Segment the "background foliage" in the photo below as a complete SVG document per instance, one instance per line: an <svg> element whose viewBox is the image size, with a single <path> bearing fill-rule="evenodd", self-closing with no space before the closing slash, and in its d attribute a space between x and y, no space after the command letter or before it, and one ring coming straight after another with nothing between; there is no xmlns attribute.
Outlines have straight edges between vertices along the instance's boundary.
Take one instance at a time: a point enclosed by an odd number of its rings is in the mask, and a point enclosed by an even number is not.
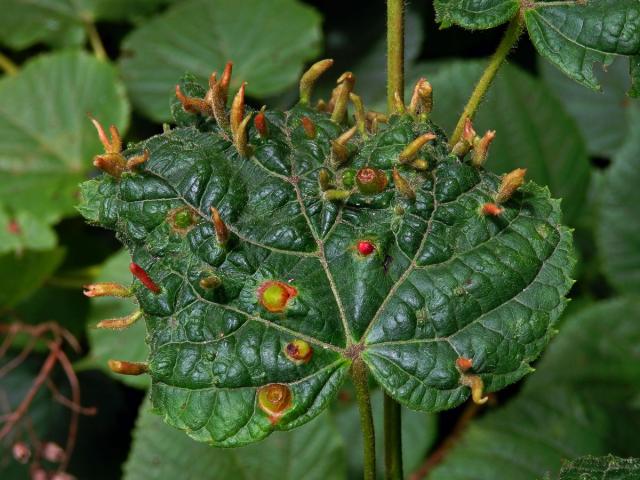
<svg viewBox="0 0 640 480"><path fill-rule="evenodd" d="M109 232L86 226L75 212L78 182L95 174L90 159L102 149L86 113L117 126L129 142L163 131L161 122L167 121L173 86L185 70L203 80L229 58L235 62L234 79L247 81L252 104L286 108L296 100L296 81L306 64L322 56L335 58L334 75L348 68L357 75L357 89L368 106L384 110L384 3L281 0L211 1L1 0L0 63L5 69L0 81L0 323L57 321L80 339L83 350L73 358L80 379L84 405L97 406L98 415L82 418L69 471L79 478L175 478L188 472L192 479L216 472L216 478L301 478L359 478L362 463L357 415L349 385L330 411L296 432L276 434L259 444L236 450L211 450L164 425L145 405L145 377L115 377L105 366L107 358L145 359L144 324L119 333L98 331L94 327L98 320L129 313L125 305L110 299L89 300L81 295L81 286L94 280L128 281L127 258ZM432 479L481 478L582 478L571 472L599 472L603 465L630 471L638 466L612 459L603 464L587 459L566 466L560 475L561 460L590 455L640 456L640 445L634 440L640 423L640 218L637 213L640 160L640 107L624 94L630 89L628 51L588 59L613 62L605 72L587 61L580 65L570 64L561 56L551 60L584 85L602 84L605 93L596 93L574 82L536 53L541 23L557 21L533 13L527 17L528 34L497 79L477 118L477 131L498 130L489 161L496 174L526 166L529 176L562 198L566 222L573 227L581 258L572 303L563 317L559 335L537 365L538 373L497 395L491 406L483 410L432 474ZM423 75L435 86L434 120L450 132L503 28L470 32L454 27L439 31L431 1L415 1L407 11L407 86ZM438 416L404 412L405 470L413 473L451 432L466 410L462 407ZM39 435L60 441L66 436L68 411L43 394L33 404L29 416ZM0 382L0 409L14 409L40 368L38 352ZM27 478L27 468L13 461L9 447L16 438L6 438L0 446L0 478ZM482 25L470 24L456 11L443 12L447 22L479 29L500 24L508 18L515 2L501 1L494 19ZM329 74L319 90L329 92L334 82ZM590 50L587 40L570 48ZM382 413L379 398L374 403L375 413Z"/></svg>

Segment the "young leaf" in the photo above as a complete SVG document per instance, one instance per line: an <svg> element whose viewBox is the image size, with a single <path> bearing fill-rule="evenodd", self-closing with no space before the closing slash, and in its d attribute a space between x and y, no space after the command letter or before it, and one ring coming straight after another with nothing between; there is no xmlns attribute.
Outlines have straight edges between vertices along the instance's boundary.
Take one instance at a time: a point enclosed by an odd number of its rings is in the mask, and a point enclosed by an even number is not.
<svg viewBox="0 0 640 480"><path fill-rule="evenodd" d="M632 458L619 458L612 455L604 457L597 457L587 456L565 463L562 468L559 475L558 480L632 480L640 478L640 460Z"/></svg>
<svg viewBox="0 0 640 480"><path fill-rule="evenodd" d="M240 149L237 130L232 142L226 131L209 121L164 132L126 152L127 157L148 151L147 162L113 177L106 175L83 185L83 211L90 221L115 230L132 254L135 294L147 322L152 405L166 420L198 440L222 446L236 446L259 440L274 430L294 429L319 414L336 394L353 361L366 362L375 378L391 395L412 409L432 411L454 407L469 397L468 379L455 367L458 357L472 359L474 386L482 382L490 392L522 378L550 338L572 280L568 278L574 263L569 230L561 225L559 202L551 199L548 190L528 182L509 198L503 197L499 218L482 215L482 205L495 200L502 179L452 155L439 128L406 115L392 117L375 136L355 136L356 129L340 126L326 113L300 105L288 112L262 111L269 135L264 135L250 122ZM341 187L321 190L318 174L324 171L326 184L336 181ZM412 168L412 156L420 154L426 167ZM357 172L355 186L347 186L349 170ZM415 147L416 138L429 140L423 151Z"/></svg>
<svg viewBox="0 0 640 480"><path fill-rule="evenodd" d="M516 15L520 7L520 2L517 0L434 0L434 4L438 20L444 28L454 24L470 29L485 29L492 28L508 21Z"/></svg>
<svg viewBox="0 0 640 480"><path fill-rule="evenodd" d="M640 52L640 3L635 0L602 0L582 2L559 2L552 0L536 1L524 14L530 38L539 52L570 77L582 84L593 89L599 89L600 85L593 71L594 63L602 63L605 67L612 62L615 56L637 56ZM632 67L631 72L635 83L637 74ZM630 94L636 93L633 89Z"/></svg>
<svg viewBox="0 0 640 480"><path fill-rule="evenodd" d="M599 194L599 209L600 221L598 225L597 236L599 247L601 251L604 270L608 278L619 291L632 293L640 290L640 227L636 208L640 195L636 186L640 180L640 109L635 108L630 111L631 115L631 129L627 141L614 158L613 164L606 173Z"/></svg>
<svg viewBox="0 0 640 480"><path fill-rule="evenodd" d="M278 93L295 82L305 61L317 55L321 38L320 17L313 9L294 0L244 0L240 3L233 0L190 0L176 5L162 15L144 24L125 39L122 49L129 53L119 62L134 105L155 120L164 121L168 119L167 98L172 94L176 80L187 70L194 74L205 84L213 65L221 71L228 59L234 61L234 72L231 90L236 90L243 80L249 83L252 94L260 97Z"/></svg>
<svg viewBox="0 0 640 480"><path fill-rule="evenodd" d="M87 116L88 111L108 124L115 123L121 130L127 126L129 111L123 88L111 66L84 53L68 51L40 56L25 65L17 75L5 77L0 82L0 174L4 180L0 184L0 201L15 210L27 212L51 224L63 216L74 213L73 207L76 202L77 184L91 167L90 158L103 149Z"/></svg>
<svg viewBox="0 0 640 480"><path fill-rule="evenodd" d="M260 444L237 449L211 449L205 445L200 445L163 423L161 419L151 413L149 402L144 402L141 407L136 427L133 434L133 446L127 462L124 467L124 480L165 479L185 478L185 472L189 472L189 478L210 478L213 472L216 478L247 480L255 479L268 480L340 480L346 477L344 446L330 416L326 413L297 431L276 434Z"/></svg>
<svg viewBox="0 0 640 480"><path fill-rule="evenodd" d="M148 356L148 348L145 341L145 326L143 321L139 321L127 329L118 332L96 328L97 323L104 319L122 317L130 314L137 308L134 303L121 298L113 298L104 297L91 299L91 307L87 323L87 335L90 347L89 357L82 360L81 368L99 368L105 370L108 374L129 385L138 388L147 388L150 380L145 376L128 376L118 375L111 371L107 366L109 359L125 359L129 361L144 361ZM128 268L130 259L126 251L121 251L107 260L95 281L102 282L115 282L126 285L131 282L131 274Z"/></svg>
<svg viewBox="0 0 640 480"><path fill-rule="evenodd" d="M636 299L624 298L600 303L582 310L564 321L562 332L549 349L538 366L536 373L527 380L521 393L498 411L489 414L472 425L440 466L436 468L430 478L434 480L459 480L468 478L468 472L474 472L474 479L516 478L520 480L538 480L547 473L558 470L562 461L586 455L605 455L611 452L623 456L640 456L640 446L636 440L640 421L640 413L632 401L640 392L640 364L631 360L635 357L640 339L640 304Z"/></svg>

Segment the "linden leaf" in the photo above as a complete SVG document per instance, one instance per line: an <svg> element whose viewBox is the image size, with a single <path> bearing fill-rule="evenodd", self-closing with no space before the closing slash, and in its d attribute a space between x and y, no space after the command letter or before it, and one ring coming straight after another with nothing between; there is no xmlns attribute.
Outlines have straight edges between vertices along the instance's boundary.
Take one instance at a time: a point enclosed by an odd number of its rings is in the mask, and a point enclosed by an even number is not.
<svg viewBox="0 0 640 480"><path fill-rule="evenodd" d="M516 15L520 7L520 2L517 0L434 0L434 4L437 16L437 21L441 23L444 29L453 23L469 29L485 29L492 28L508 21Z"/></svg>
<svg viewBox="0 0 640 480"><path fill-rule="evenodd" d="M640 4L635 0L602 0L582 2L559 2L552 0L543 0L536 2L525 11L525 20L529 35L538 52L545 57L571 78L588 87L598 90L601 86L592 70L595 62L608 66L616 56L625 56L634 57L640 54ZM637 76L632 63L631 73L633 77ZM629 94L635 95L636 91L632 89Z"/></svg>
<svg viewBox="0 0 640 480"><path fill-rule="evenodd" d="M640 109L635 108L630 111L631 115L631 131L626 142L614 158L612 166L606 171L598 197L600 220L597 231L597 240L601 251L604 270L610 281L622 292L635 293L640 289L640 232L636 207L640 195L635 187L640 178Z"/></svg>
<svg viewBox="0 0 640 480"><path fill-rule="evenodd" d="M143 112L158 121L168 120L167 98L172 94L177 79L186 71L193 73L205 84L214 65L221 69L228 60L234 60L234 90L243 81L249 82L252 94L261 97L278 93L295 83L305 61L317 55L321 38L320 17L313 9L294 0L243 0L241 4L233 0L190 0L176 5L163 14L146 23L127 37L122 47L125 52L120 63L122 73L134 104Z"/></svg>
<svg viewBox="0 0 640 480"><path fill-rule="evenodd" d="M611 455L604 457L599 457L587 456L565 463L562 468L559 475L558 480L632 480L640 478L640 460L633 458L621 458Z"/></svg>
<svg viewBox="0 0 640 480"><path fill-rule="evenodd" d="M195 122L180 114L178 127L144 141L124 153L127 158L148 151L149 160L115 178L105 175L84 184L82 213L92 222L115 230L131 254L137 278L133 289L147 325L152 406L165 420L196 439L219 446L237 446L257 441L273 431L293 429L318 415L336 395L353 362L365 362L378 382L392 396L414 410L435 411L459 406L469 395L469 375L457 371L456 360L462 356L472 363L475 384L481 379L490 392L524 377L550 338L571 283L569 277L574 261L569 230L561 225L559 201L551 199L548 190L528 182L502 203L498 217L483 215L483 204L496 201L500 178L450 154L446 139L436 125L417 121L408 115L394 116L374 136L355 136L345 145L334 140L348 129L331 120L330 115L299 105L287 112L265 110L259 128L249 122L246 157L240 154L226 131L206 116ZM419 151L422 167L397 163L408 145L421 135L433 139ZM189 80L183 86L195 92Z"/></svg>
<svg viewBox="0 0 640 480"><path fill-rule="evenodd" d="M83 52L64 52L43 55L25 65L17 75L4 77L0 82L0 174L4 180L0 184L0 201L15 210L26 212L49 223L53 223L62 217L74 213L74 205L77 201L77 185L91 168L91 157L103 150L91 123L87 120L87 112L91 112L107 123L113 123L124 129L128 123L129 107L114 68ZM24 108L27 101L30 107Z"/></svg>
<svg viewBox="0 0 640 480"><path fill-rule="evenodd" d="M98 20L131 20L151 13L164 4L169 3L169 0L39 0L3 0L3 13L0 17L0 43L17 50L24 49L38 43L46 43L57 47L68 46L81 46L85 39L86 23Z"/></svg>
<svg viewBox="0 0 640 480"><path fill-rule="evenodd" d="M536 374L530 377L519 394L504 406L473 423L441 464L429 476L434 480L462 480L468 478L468 472L474 472L473 479L516 478L520 480L538 480L547 474L558 470L563 460L577 458L584 455L604 455L611 453L622 456L640 456L640 446L636 440L640 421L640 413L633 401L640 393L640 365L635 360L640 339L640 302L632 298L621 298L589 306L563 320L563 330L537 366Z"/></svg>
<svg viewBox="0 0 640 480"><path fill-rule="evenodd" d="M279 433L259 444L237 449L216 449L212 451L208 446L196 444L186 436L164 424L161 419L151 413L148 400L142 404L134 433L133 447L124 468L124 480L185 478L185 472L189 472L189 478L210 478L215 471L215 478L232 478L242 480L297 480L302 478L312 480L340 480L346 478L346 470L343 444L328 414L324 414L309 424L293 432Z"/></svg>

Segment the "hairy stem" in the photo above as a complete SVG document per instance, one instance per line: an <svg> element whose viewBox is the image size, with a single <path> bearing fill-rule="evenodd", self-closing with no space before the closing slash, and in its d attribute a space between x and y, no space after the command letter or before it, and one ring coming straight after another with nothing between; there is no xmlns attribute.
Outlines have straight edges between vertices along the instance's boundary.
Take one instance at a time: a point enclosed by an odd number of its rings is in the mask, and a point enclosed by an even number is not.
<svg viewBox="0 0 640 480"><path fill-rule="evenodd" d="M473 119L481 102L491 85L499 69L502 65L511 50L515 45L523 30L522 16L518 15L511 22L506 31L504 36L477 84L457 124L454 132L450 140L450 146L452 147L460 140L466 119Z"/></svg>
<svg viewBox="0 0 640 480"><path fill-rule="evenodd" d="M389 113L395 113L397 109L396 94L404 102L404 0L387 0L387 101Z"/></svg>
<svg viewBox="0 0 640 480"><path fill-rule="evenodd" d="M0 51L0 69L8 75L15 75L18 71L18 66L7 56Z"/></svg>
<svg viewBox="0 0 640 480"><path fill-rule="evenodd" d="M355 387L360 417L364 451L364 480L375 480L376 473L375 446L375 438L372 413L368 383L368 369L362 360L359 358L353 361L351 369L352 379Z"/></svg>
<svg viewBox="0 0 640 480"><path fill-rule="evenodd" d="M93 51L97 59L105 61L109 59L107 54L100 36L93 21L87 20L84 23L85 31L87 35Z"/></svg>
<svg viewBox="0 0 640 480"><path fill-rule="evenodd" d="M385 460L385 480L403 480L402 452L401 423L401 409L399 404L385 392L384 397L384 438Z"/></svg>

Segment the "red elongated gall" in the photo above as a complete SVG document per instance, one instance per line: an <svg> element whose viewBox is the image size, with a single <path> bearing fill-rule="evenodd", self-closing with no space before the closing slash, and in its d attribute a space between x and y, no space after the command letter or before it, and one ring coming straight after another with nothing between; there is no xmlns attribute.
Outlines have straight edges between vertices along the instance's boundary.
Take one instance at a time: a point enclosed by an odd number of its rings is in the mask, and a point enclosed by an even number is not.
<svg viewBox="0 0 640 480"><path fill-rule="evenodd" d="M133 275L148 289L155 294L159 294L161 292L161 288L154 282L143 268L136 264L133 261L130 265L130 270Z"/></svg>
<svg viewBox="0 0 640 480"><path fill-rule="evenodd" d="M287 385L281 384L270 384L259 388L257 394L259 408L269 416L269 419L272 424L276 424L280 419L292 405L292 394L290 389Z"/></svg>
<svg viewBox="0 0 640 480"><path fill-rule="evenodd" d="M496 203L503 203L510 199L513 194L524 184L525 177L527 170L522 168L517 168L503 176L496 198Z"/></svg>
<svg viewBox="0 0 640 480"><path fill-rule="evenodd" d="M297 296L298 292L296 288L284 282L275 280L271 280L264 282L258 287L257 294L260 304L268 311L274 313L283 312L287 306L288 302L293 298Z"/></svg>
<svg viewBox="0 0 640 480"><path fill-rule="evenodd" d="M360 255L367 256L371 254L375 251L375 244L368 240L361 240L357 242L357 249Z"/></svg>
<svg viewBox="0 0 640 480"><path fill-rule="evenodd" d="M83 294L88 297L101 297L105 296L114 297L128 297L132 295L131 290L118 283L112 282L103 282L99 283L91 284L83 286L84 289Z"/></svg>
<svg viewBox="0 0 640 480"><path fill-rule="evenodd" d="M468 371L472 368L473 364L471 359L463 357L459 357L456 361L456 366L460 372L466 372Z"/></svg>
<svg viewBox="0 0 640 480"><path fill-rule="evenodd" d="M497 216L501 215L504 211L504 209L495 203L484 203L481 208L481 212L483 215L492 216Z"/></svg>
<svg viewBox="0 0 640 480"><path fill-rule="evenodd" d="M268 127L265 116L264 111L260 111L254 118L254 126L262 138L266 138L268 135Z"/></svg>
<svg viewBox="0 0 640 480"><path fill-rule="evenodd" d="M211 206L212 219L214 226L218 243L224 246L228 241L230 236L229 231L226 225L222 219L219 212L217 208Z"/></svg>
<svg viewBox="0 0 640 480"><path fill-rule="evenodd" d="M315 124L313 122L309 117L305 116L304 115L301 119L301 123L306 135L309 139L313 139L315 138L317 133Z"/></svg>
<svg viewBox="0 0 640 480"><path fill-rule="evenodd" d="M388 179L386 174L384 171L374 168L366 167L359 170L356 174L355 181L361 193L366 194L376 194L384 191L388 183Z"/></svg>
<svg viewBox="0 0 640 480"><path fill-rule="evenodd" d="M142 311L138 310L127 316L103 320L99 322L95 327L101 329L116 330L121 330L129 327L139 320L142 316Z"/></svg>
<svg viewBox="0 0 640 480"><path fill-rule="evenodd" d="M297 365L300 365L308 362L311 358L313 354L313 350L309 343L303 340L296 339L286 345L284 349L284 353L286 357Z"/></svg>

